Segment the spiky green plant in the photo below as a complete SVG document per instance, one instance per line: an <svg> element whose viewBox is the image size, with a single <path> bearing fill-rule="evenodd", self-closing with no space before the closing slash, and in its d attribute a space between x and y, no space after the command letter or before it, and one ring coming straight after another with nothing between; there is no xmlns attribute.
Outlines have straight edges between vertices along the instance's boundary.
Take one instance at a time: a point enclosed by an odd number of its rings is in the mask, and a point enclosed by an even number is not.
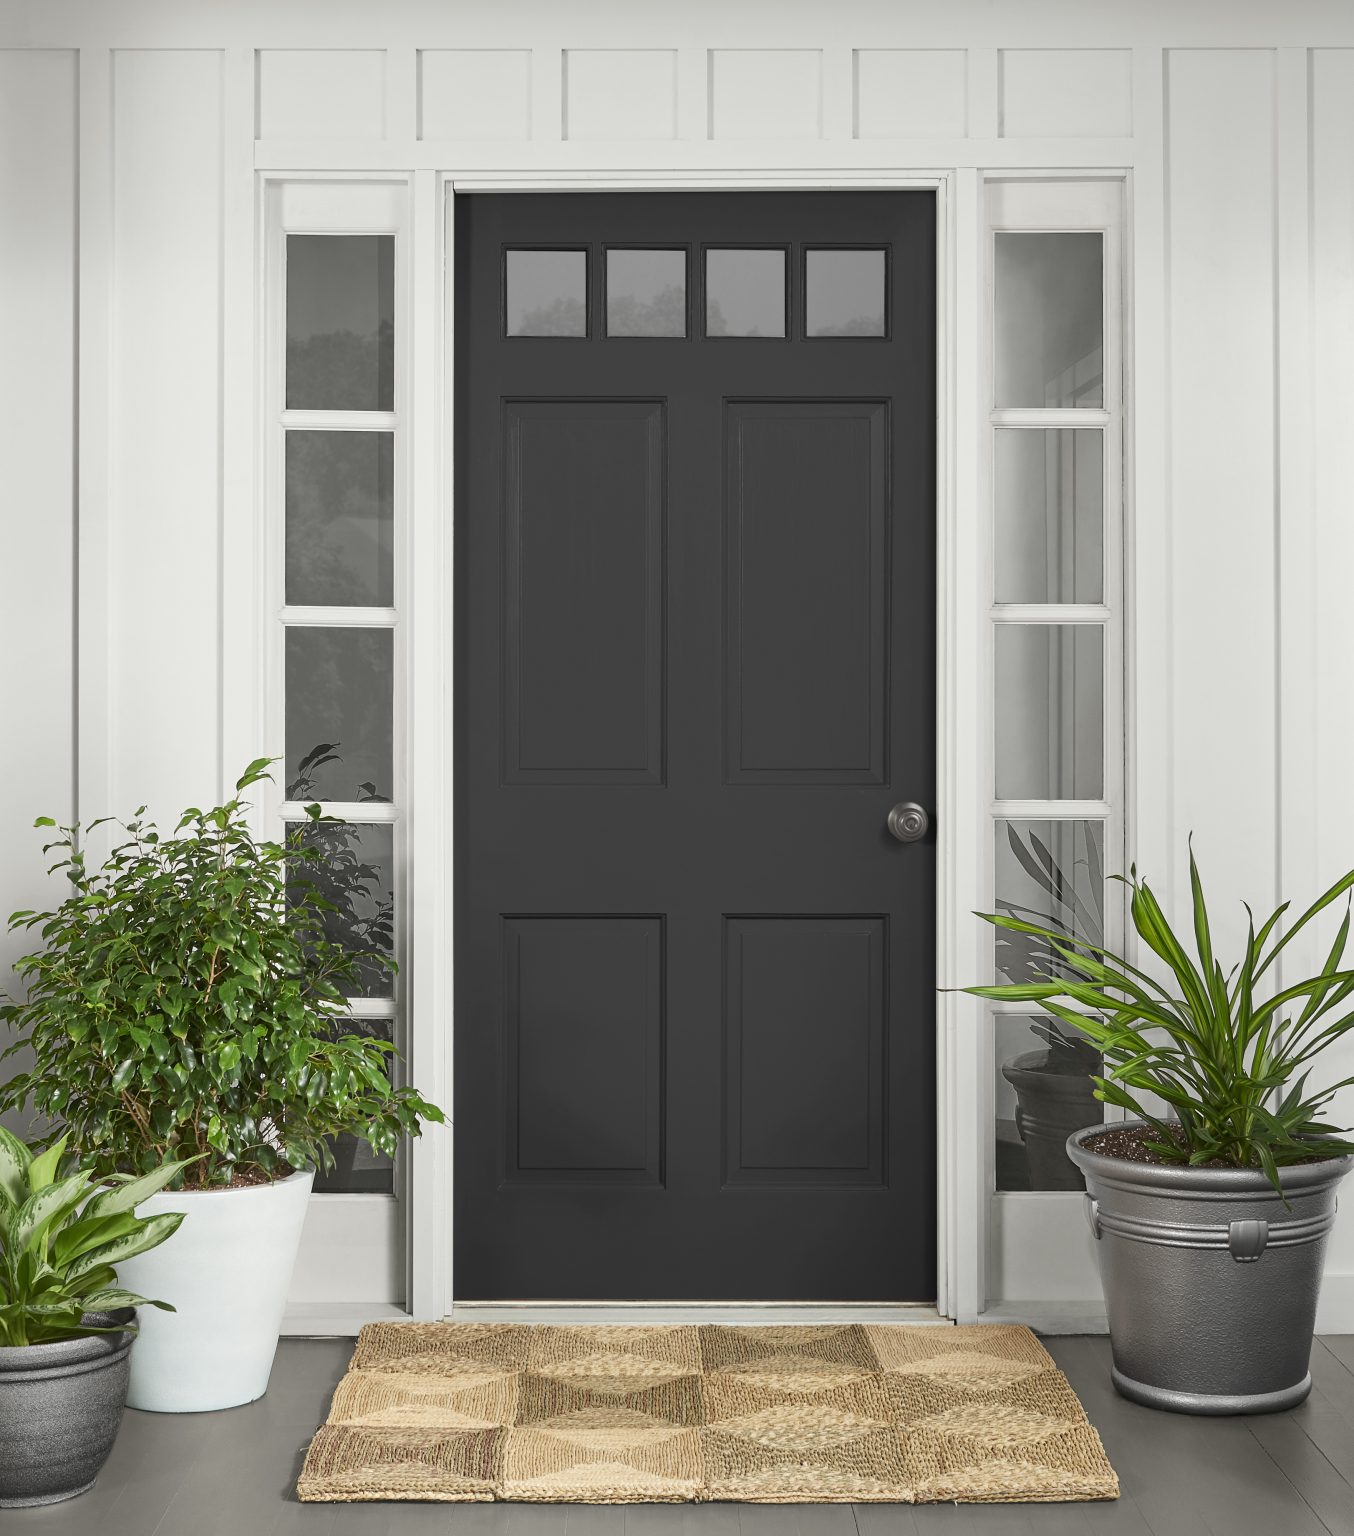
<svg viewBox="0 0 1354 1536"><path fill-rule="evenodd" d="M1094 1076L1097 1098L1128 1110L1152 1127L1151 1150L1168 1163L1262 1169L1281 1191L1281 1167L1354 1152L1346 1127L1331 1125L1322 1117L1336 1092L1354 1081L1352 1076L1309 1092L1309 1076L1319 1055L1354 1029L1354 969L1342 967L1351 927L1350 902L1354 871L1344 876L1287 926L1281 926L1291 904L1285 901L1257 927L1249 905L1247 940L1240 959L1227 971L1216 955L1204 888L1190 848L1194 954L1169 923L1149 885L1133 870L1121 880L1131 892L1129 912L1138 937L1166 966L1163 981L1110 950L1102 941L1065 926L1050 928L1007 913L977 914L998 929L1036 939L1048 948L1048 960L1031 980L964 989L983 998L1036 1004L1091 1041L1104 1057L1103 1075ZM1343 896L1346 907L1320 973L1275 989L1271 975L1275 963L1297 936Z"/></svg>

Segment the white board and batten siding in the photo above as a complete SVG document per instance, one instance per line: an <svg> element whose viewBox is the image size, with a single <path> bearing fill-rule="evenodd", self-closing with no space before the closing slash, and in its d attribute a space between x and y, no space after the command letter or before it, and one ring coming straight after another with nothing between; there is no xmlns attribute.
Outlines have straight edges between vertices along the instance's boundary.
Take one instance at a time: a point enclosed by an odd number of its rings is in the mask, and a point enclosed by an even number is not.
<svg viewBox="0 0 1354 1536"><path fill-rule="evenodd" d="M981 250L984 177L1122 178L1126 205L1127 846L1175 904L1188 832L1216 891L1302 898L1354 862L1354 799L1346 783L1354 689L1354 517L1354 12L1339 0L1175 0L1099 9L1046 0L1017 8L891 0L693 0L664 9L600 0L463 5L235 0L185 7L162 0L7 0L0 8L0 440L9 483L0 527L3 906L44 901L33 817L149 807L162 817L223 791L245 760L281 745L264 739L266 548L259 456L264 180L393 178L408 183L414 325L410 412L414 545L446 512L445 195L473 185L937 184L942 194L942 749L949 765L941 817L976 827L990 798L963 763L984 757L968 689L978 675L987 533L976 455L986 308ZM985 1162L992 1084L978 1010L947 1003L942 1023L942 1304L951 1312L1083 1317L1099 1292L1076 1196L994 1196ZM449 1302L449 1137L429 1136L414 1157L413 1242L405 1263L392 1207L379 1260L346 1272L339 1206L312 1230L295 1299L312 1320L404 1307L436 1316ZM444 901L445 826L427 788L449 780L443 696L414 645L426 758L414 749L411 835L441 825L414 878L416 895ZM450 1100L449 963L427 961L414 912L414 973L413 1051L421 1086ZM943 825L950 860L942 880L942 980L967 981L976 949L964 917L983 889L982 840ZM1330 1246L1322 1322L1354 1330L1354 1215L1343 1216ZM416 568L411 625L432 645L442 644L440 566Z"/></svg>

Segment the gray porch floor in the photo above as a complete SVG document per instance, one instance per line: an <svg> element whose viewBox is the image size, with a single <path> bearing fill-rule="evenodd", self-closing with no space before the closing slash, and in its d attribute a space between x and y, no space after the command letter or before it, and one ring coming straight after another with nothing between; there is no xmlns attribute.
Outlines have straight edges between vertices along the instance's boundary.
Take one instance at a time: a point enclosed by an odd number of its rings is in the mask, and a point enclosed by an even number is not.
<svg viewBox="0 0 1354 1536"><path fill-rule="evenodd" d="M90 1495L48 1509L0 1512L0 1531L13 1536L258 1536L408 1536L435 1532L458 1536L803 1536L908 1536L927 1532L958 1536L1118 1533L1136 1536L1354 1536L1354 1335L1319 1340L1312 1362L1316 1388L1309 1402L1288 1414L1251 1419L1199 1419L1154 1412L1118 1399L1108 1380L1108 1340L1072 1336L1045 1341L1085 1405L1120 1476L1124 1496L1115 1504L992 1506L588 1506L385 1504L301 1505L292 1492L305 1444L323 1418L352 1348L349 1340L288 1340L281 1343L268 1396L248 1407L212 1415L168 1416L128 1412L113 1455Z"/></svg>

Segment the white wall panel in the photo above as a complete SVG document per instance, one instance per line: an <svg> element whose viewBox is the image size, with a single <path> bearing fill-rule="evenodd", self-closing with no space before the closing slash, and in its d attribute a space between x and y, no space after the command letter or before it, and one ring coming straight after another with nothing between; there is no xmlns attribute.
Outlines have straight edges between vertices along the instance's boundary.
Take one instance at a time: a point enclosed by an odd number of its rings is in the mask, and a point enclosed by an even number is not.
<svg viewBox="0 0 1354 1536"><path fill-rule="evenodd" d="M755 140L819 138L822 134L822 55L820 50L766 49L715 49L710 52L710 129L712 138Z"/></svg>
<svg viewBox="0 0 1354 1536"><path fill-rule="evenodd" d="M257 134L260 139L382 139L386 130L386 58L383 50L306 49L262 49L257 55Z"/></svg>
<svg viewBox="0 0 1354 1536"><path fill-rule="evenodd" d="M1243 897L1261 907L1273 898L1276 886L1275 323L1274 56L1265 50L1172 51L1168 63L1167 224L1169 447L1168 486L1173 582L1175 827L1169 845L1178 861L1191 830L1208 887L1217 895L1226 942L1244 937ZM1160 700L1139 696L1139 713L1160 707Z"/></svg>
<svg viewBox="0 0 1354 1536"><path fill-rule="evenodd" d="M962 50L856 49L854 57L854 131L857 138L885 138L962 137L966 130L966 53Z"/></svg>
<svg viewBox="0 0 1354 1536"><path fill-rule="evenodd" d="M420 138L428 139L499 140L523 140L531 138L531 50L457 49L453 50L422 50L419 61Z"/></svg>
<svg viewBox="0 0 1354 1536"><path fill-rule="evenodd" d="M677 56L675 50L570 50L564 53L563 102L564 137L576 140L659 140L675 138L677 122Z"/></svg>
<svg viewBox="0 0 1354 1536"><path fill-rule="evenodd" d="M999 55L999 131L1003 137L1073 138L1078 137L1127 137L1132 131L1132 54L1124 49L1004 49Z"/></svg>
<svg viewBox="0 0 1354 1536"><path fill-rule="evenodd" d="M0 51L0 331L5 341L0 377L0 464L4 465L5 493L0 508L0 852L0 924L15 908L48 908L61 891L47 875L41 835L31 824L40 813L68 820L75 814L74 663L75 319L76 314L77 62L73 51L5 50ZM0 930L0 990L9 990L12 961L32 947L33 936ZM0 1075L7 1077L18 1064L11 1060Z"/></svg>
<svg viewBox="0 0 1354 1536"><path fill-rule="evenodd" d="M109 806L82 806L84 813L126 812L145 802L162 818L217 793L219 765L219 636L222 55L213 51L130 50L113 55L112 358L109 377L110 467L107 592Z"/></svg>

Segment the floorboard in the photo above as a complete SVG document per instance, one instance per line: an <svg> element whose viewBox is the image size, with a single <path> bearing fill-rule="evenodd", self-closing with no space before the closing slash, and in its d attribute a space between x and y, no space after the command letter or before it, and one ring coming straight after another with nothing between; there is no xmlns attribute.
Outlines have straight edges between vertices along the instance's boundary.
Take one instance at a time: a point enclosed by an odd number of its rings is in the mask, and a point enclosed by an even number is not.
<svg viewBox="0 0 1354 1536"><path fill-rule="evenodd" d="M270 1391L260 1402L216 1415L153 1415L129 1411L110 1460L91 1494L48 1509L3 1512L4 1536L433 1536L736 1536L1318 1536L1354 1536L1354 1336L1318 1340L1312 1359L1314 1390L1308 1402L1289 1413L1253 1418L1209 1419L1159 1413L1118 1398L1109 1380L1109 1344L1103 1337L1060 1337L1045 1341L1098 1428L1121 1480L1122 1497L1114 1503L991 1506L929 1505L749 1505L299 1504L293 1486L307 1441L321 1422L352 1350L349 1340L287 1340L280 1346Z"/></svg>

